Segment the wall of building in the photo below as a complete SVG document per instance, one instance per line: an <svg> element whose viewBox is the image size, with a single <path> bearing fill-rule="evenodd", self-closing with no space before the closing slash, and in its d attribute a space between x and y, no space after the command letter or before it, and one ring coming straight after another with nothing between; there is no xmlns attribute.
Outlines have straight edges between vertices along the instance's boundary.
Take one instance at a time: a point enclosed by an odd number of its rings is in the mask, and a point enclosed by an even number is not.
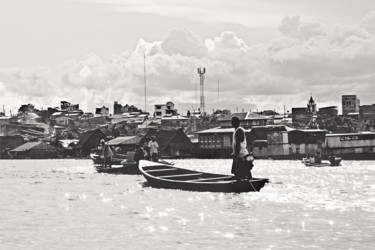
<svg viewBox="0 0 375 250"><path fill-rule="evenodd" d="M318 152L322 152L322 145L320 144L310 144L312 143L306 144L307 143L297 144L292 143L290 144L290 148L291 156L294 157L300 158L302 157L309 153L310 154L315 154Z"/></svg>
<svg viewBox="0 0 375 250"><path fill-rule="evenodd" d="M356 95L343 95L342 98L342 105L343 115L346 115L350 113L359 113L360 100L358 99Z"/></svg>
<svg viewBox="0 0 375 250"><path fill-rule="evenodd" d="M375 147L375 133L370 133L372 134L353 134L341 135L333 136L331 135L326 137L325 144L325 148L327 149L342 148L348 148L369 147Z"/></svg>
<svg viewBox="0 0 375 250"><path fill-rule="evenodd" d="M361 119L367 124L375 124L375 104L371 104L373 105L363 105L359 107L359 111L360 119Z"/></svg>

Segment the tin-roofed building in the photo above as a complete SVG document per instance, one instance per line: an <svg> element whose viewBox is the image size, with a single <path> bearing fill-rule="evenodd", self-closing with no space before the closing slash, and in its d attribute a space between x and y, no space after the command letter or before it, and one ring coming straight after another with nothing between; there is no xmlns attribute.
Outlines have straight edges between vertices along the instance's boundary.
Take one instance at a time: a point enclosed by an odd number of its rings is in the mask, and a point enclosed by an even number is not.
<svg viewBox="0 0 375 250"><path fill-rule="evenodd" d="M94 130L88 131L82 134L81 134L78 144L77 142L76 149L80 151L81 156L87 156L89 155L91 150L96 148L100 143L101 139L106 139L106 135L99 129Z"/></svg>
<svg viewBox="0 0 375 250"><path fill-rule="evenodd" d="M218 119L221 128L228 128L232 127L231 122L232 117L237 116L240 120L240 125L241 127L249 129L253 126L264 126L270 123L271 119L267 117L255 113L247 112L244 112L240 113L235 113Z"/></svg>
<svg viewBox="0 0 375 250"><path fill-rule="evenodd" d="M28 158L37 159L41 159L56 158L58 154L58 152L57 148L43 142L28 142L14 149L9 151L12 157L15 158L19 158L24 159Z"/></svg>
<svg viewBox="0 0 375 250"><path fill-rule="evenodd" d="M160 129L150 129L143 139L141 140L140 145L143 146L147 139L155 136L157 142L159 146L159 150L162 157L180 158L181 157L191 157L194 149L194 147L191 141L184 132L182 128L174 129L176 128L164 128Z"/></svg>

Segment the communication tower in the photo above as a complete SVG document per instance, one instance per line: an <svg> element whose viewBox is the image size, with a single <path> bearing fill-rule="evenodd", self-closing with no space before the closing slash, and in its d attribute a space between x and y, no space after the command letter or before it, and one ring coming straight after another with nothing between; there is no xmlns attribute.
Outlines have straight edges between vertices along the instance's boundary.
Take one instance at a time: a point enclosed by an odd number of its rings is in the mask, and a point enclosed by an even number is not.
<svg viewBox="0 0 375 250"><path fill-rule="evenodd" d="M200 105L200 109L202 113L202 115L205 111L205 106L204 89L204 81L205 77L204 76L205 72L205 68L202 69L200 66L197 70L200 77Z"/></svg>

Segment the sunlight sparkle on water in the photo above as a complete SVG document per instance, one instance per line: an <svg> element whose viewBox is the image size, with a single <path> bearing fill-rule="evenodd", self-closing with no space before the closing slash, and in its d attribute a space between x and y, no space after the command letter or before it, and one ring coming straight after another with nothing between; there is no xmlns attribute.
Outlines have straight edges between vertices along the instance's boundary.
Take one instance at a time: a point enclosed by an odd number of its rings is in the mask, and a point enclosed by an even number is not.
<svg viewBox="0 0 375 250"><path fill-rule="evenodd" d="M0 200L5 201L0 208L1 234L0 249L54 249L58 241L58 249L73 249L78 246L89 249L159 249L161 245L167 249L202 249L206 248L219 249L349 249L373 249L375 234L375 186L374 182L375 166L371 161L343 161L339 168L307 168L299 161L288 161L256 160L252 173L254 177L268 177L271 181L260 192L239 194L186 192L179 190L154 189L144 185L146 181L143 176L98 174L90 160L63 160L23 160L1 161L0 176ZM175 161L176 166L191 169L201 169L208 173L230 174L231 160L204 160L188 159Z"/></svg>

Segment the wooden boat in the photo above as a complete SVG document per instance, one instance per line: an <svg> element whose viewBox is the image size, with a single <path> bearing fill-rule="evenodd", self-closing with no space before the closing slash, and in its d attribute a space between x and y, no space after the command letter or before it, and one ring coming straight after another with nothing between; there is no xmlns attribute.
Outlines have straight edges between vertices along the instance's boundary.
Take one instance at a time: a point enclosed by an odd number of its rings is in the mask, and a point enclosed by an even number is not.
<svg viewBox="0 0 375 250"><path fill-rule="evenodd" d="M136 175L141 175L138 165L136 162L130 162L126 160L123 160L121 164L122 164L122 167L118 167L106 168L101 165L102 166L96 166L97 172L100 173L117 174ZM159 163L171 166L173 166L173 163L171 162L164 161L163 159L159 159L158 162Z"/></svg>
<svg viewBox="0 0 375 250"><path fill-rule="evenodd" d="M312 167L321 167L332 166L330 167L335 166L339 166L342 159L340 158L335 158L335 159L328 162L329 161L325 162L327 161L322 161L322 162L318 164L318 163L305 162L305 166Z"/></svg>
<svg viewBox="0 0 375 250"><path fill-rule="evenodd" d="M136 175L140 175L142 173L139 171L138 164L135 162L131 163L123 163L121 167L116 167L106 168L102 166L96 166L96 169L98 173L118 174Z"/></svg>
<svg viewBox="0 0 375 250"><path fill-rule="evenodd" d="M103 165L104 163L104 159L99 155L91 152L90 157L93 161L95 165ZM114 155L112 158L111 165L121 165L121 162L127 157L124 155Z"/></svg>
<svg viewBox="0 0 375 250"><path fill-rule="evenodd" d="M236 181L233 175L227 175L207 173L185 169L175 167L164 164L141 160L139 166L140 171L146 179L149 185L156 188L177 189L191 191L225 192L242 192L259 191L268 181L268 179L262 178L255 178L245 181Z"/></svg>

